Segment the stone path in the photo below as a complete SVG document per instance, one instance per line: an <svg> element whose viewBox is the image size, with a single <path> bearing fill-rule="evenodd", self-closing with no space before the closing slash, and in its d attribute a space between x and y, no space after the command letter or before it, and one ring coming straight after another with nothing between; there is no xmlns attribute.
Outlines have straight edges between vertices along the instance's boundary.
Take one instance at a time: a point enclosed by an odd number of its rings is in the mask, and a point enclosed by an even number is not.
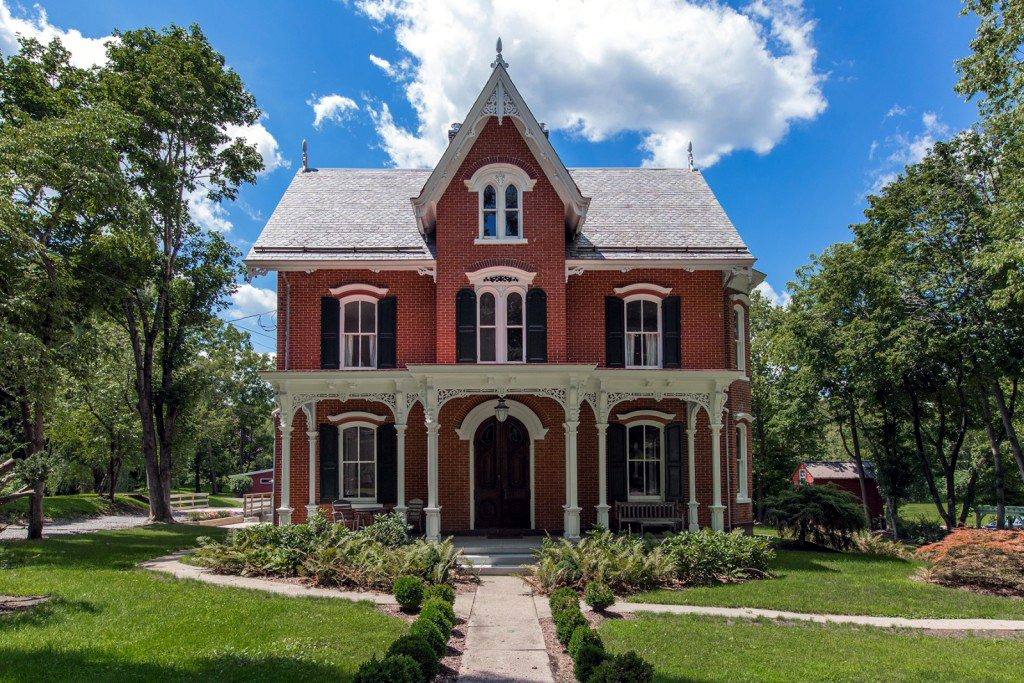
<svg viewBox="0 0 1024 683"><path fill-rule="evenodd" d="M464 650L458 680L465 683L492 683L496 681L514 681L528 683L554 683L535 604L529 587L520 578L509 576L483 576L471 607Z"/></svg>
<svg viewBox="0 0 1024 683"><path fill-rule="evenodd" d="M864 625L885 628L893 627L915 629L938 630L1013 631L1024 631L1024 620L958 618L954 619L881 617L874 616L804 613L764 609L634 603L618 601L606 611L616 614L642 612L681 614L693 614L706 616L751 619L761 618L793 620L828 623ZM543 617L551 615L545 596L537 596L535 601L538 613Z"/></svg>
<svg viewBox="0 0 1024 683"><path fill-rule="evenodd" d="M147 516L125 515L110 515L80 520L57 522L46 522L43 531L44 538L52 536L67 535L131 528L145 525L147 521ZM24 540L26 536L26 526L22 524L13 524L0 533L0 540Z"/></svg>

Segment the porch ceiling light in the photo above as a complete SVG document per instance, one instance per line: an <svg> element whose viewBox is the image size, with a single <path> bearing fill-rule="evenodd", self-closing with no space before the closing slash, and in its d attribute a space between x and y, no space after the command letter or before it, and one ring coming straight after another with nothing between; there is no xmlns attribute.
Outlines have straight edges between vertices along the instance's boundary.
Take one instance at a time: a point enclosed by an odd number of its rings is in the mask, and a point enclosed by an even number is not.
<svg viewBox="0 0 1024 683"><path fill-rule="evenodd" d="M505 422L509 413L509 407L507 406L503 397L499 397L498 403L495 407L495 416L499 422Z"/></svg>

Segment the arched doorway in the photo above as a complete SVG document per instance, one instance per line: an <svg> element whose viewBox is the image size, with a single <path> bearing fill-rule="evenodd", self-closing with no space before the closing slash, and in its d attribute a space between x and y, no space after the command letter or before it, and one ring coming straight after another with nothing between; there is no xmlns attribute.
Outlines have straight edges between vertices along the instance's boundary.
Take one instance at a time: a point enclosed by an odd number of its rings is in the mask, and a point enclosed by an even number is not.
<svg viewBox="0 0 1024 683"><path fill-rule="evenodd" d="M527 429L518 419L510 416L503 423L492 417L481 423L474 437L474 485L475 528L479 530L496 529L526 529L530 527L531 482L530 477L530 438Z"/></svg>

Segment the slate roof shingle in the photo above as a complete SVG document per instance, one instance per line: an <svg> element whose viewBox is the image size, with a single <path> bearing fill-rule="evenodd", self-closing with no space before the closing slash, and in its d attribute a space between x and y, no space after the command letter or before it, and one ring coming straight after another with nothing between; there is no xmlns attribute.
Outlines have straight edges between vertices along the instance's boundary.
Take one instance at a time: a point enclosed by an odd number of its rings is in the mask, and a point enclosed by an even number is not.
<svg viewBox="0 0 1024 683"><path fill-rule="evenodd" d="M431 171L400 169L320 169L297 173L246 259L255 261L324 260L430 259L434 258L432 238L420 235L410 199L418 195ZM582 234L566 248L567 259L615 259L718 258L753 259L701 174L684 169L588 168L569 171L584 196L592 197Z"/></svg>
<svg viewBox="0 0 1024 683"><path fill-rule="evenodd" d="M857 479L858 475L855 462L849 461L811 461L801 463L813 479ZM874 465L872 461L863 460L865 479L875 479Z"/></svg>

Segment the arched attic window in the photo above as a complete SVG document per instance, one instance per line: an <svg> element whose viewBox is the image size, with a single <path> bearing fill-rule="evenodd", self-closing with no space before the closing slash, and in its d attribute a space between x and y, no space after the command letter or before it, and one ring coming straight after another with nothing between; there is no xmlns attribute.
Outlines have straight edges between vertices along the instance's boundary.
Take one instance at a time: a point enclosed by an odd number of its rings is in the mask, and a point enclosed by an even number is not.
<svg viewBox="0 0 1024 683"><path fill-rule="evenodd" d="M524 194L532 190L536 180L532 179L519 167L509 164L490 164L479 169L465 182L469 191L479 193L479 233L475 243L480 244L506 243L517 244L525 243L523 214Z"/></svg>

